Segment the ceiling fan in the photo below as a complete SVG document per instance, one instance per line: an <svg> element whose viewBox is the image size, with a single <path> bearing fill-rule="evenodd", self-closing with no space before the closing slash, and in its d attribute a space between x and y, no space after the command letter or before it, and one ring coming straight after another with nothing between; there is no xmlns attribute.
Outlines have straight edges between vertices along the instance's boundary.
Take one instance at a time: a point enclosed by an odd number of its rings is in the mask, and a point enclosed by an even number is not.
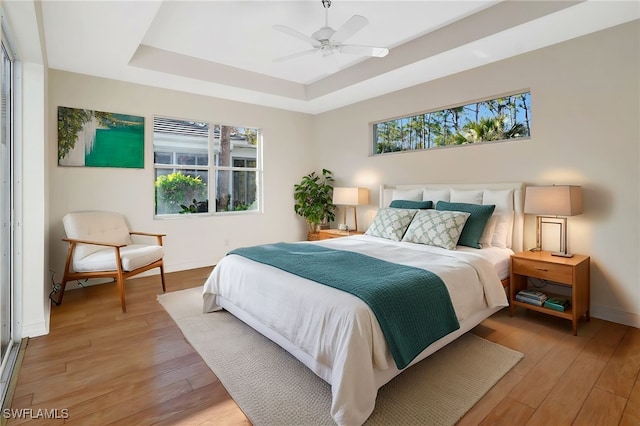
<svg viewBox="0 0 640 426"><path fill-rule="evenodd" d="M322 4L325 10L325 26L316 31L310 36L308 36L292 28L282 25L277 25L273 26L274 29L307 42L314 48L300 52L274 59L275 62L280 62L320 52L326 57L339 53L376 57L383 57L387 55L389 51L387 48L379 47L343 44L343 42L365 27L369 22L364 16L354 15L336 31L328 25L328 11L331 4L331 0L322 0Z"/></svg>

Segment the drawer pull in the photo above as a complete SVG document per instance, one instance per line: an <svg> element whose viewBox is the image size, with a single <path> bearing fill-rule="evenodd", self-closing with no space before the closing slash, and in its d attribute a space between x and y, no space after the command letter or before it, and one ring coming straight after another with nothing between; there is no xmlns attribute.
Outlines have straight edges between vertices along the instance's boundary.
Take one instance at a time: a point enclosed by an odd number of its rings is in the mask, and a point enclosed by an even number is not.
<svg viewBox="0 0 640 426"><path fill-rule="evenodd" d="M549 269L538 267L534 267L534 269L541 271L547 272L548 270Z"/></svg>

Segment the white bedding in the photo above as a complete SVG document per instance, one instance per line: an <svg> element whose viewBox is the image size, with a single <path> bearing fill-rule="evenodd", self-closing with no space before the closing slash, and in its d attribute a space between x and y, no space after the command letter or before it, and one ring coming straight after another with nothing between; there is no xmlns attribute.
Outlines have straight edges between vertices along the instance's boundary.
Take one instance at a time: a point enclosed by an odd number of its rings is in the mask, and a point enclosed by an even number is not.
<svg viewBox="0 0 640 426"><path fill-rule="evenodd" d="M480 250L474 248L462 246L457 246L456 250L466 252L479 254L493 264L498 276L502 280L510 278L509 262L510 256L515 253L513 250L508 248L490 247L484 248Z"/></svg>
<svg viewBox="0 0 640 426"><path fill-rule="evenodd" d="M332 385L332 400L331 415L337 424L360 425L367 419L373 410L378 388L400 373L395 365L375 316L366 304L353 295L319 284L237 255L229 255L220 261L205 283L203 295L205 313L224 308L285 348L321 377ZM392 241L364 235L309 243L337 249L353 251L394 262L430 270L440 276L450 293L455 311L461 324L461 329L439 340L423 351L413 362L417 362L477 324L485 318L508 303L495 266L508 258L510 251L470 250L447 250L430 246Z"/></svg>

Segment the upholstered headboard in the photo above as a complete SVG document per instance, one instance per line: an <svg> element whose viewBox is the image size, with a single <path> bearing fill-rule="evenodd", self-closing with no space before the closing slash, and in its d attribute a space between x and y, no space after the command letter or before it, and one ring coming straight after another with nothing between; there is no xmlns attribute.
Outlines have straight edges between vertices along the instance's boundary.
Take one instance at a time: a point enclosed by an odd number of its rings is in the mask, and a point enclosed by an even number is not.
<svg viewBox="0 0 640 426"><path fill-rule="evenodd" d="M382 185L380 191L380 207L387 207L394 198L409 198L434 201L434 206L439 200L450 201L447 197L451 197L460 202L477 202L470 199L479 197L481 201L484 195L486 200L503 191L510 196L512 203L502 205L496 204L496 212L513 210L513 227L510 237L510 248L515 252L523 251L524 217L524 183L487 183L459 184L424 184ZM493 200L483 204L494 204Z"/></svg>

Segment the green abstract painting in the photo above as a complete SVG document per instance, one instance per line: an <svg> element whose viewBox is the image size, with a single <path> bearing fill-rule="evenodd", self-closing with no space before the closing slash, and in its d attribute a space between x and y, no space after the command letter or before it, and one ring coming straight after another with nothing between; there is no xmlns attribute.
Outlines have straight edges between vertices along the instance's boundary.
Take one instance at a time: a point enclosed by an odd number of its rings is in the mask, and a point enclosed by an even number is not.
<svg viewBox="0 0 640 426"><path fill-rule="evenodd" d="M144 117L58 106L58 165L63 166L138 168L144 168Z"/></svg>

